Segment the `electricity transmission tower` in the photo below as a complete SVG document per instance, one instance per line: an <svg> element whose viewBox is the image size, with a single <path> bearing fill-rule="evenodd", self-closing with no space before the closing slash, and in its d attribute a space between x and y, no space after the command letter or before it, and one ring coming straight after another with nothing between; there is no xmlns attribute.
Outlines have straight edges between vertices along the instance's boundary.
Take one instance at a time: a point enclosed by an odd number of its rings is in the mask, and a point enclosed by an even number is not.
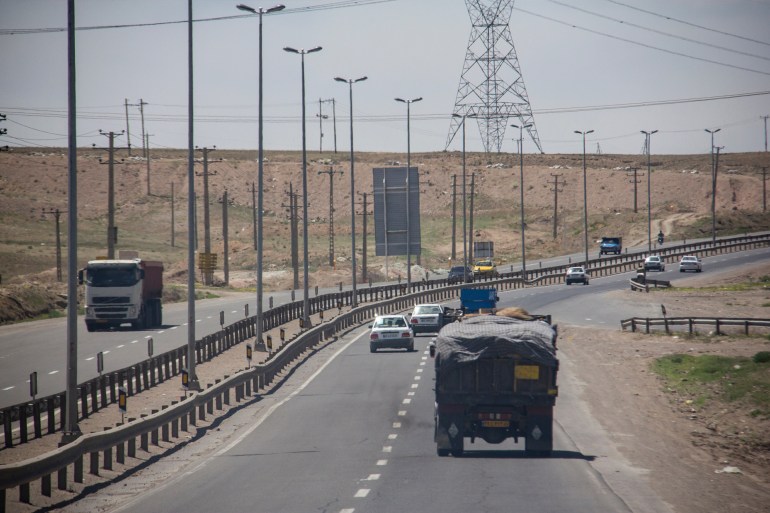
<svg viewBox="0 0 770 513"><path fill-rule="evenodd" d="M453 112L461 117L452 117L445 149L448 148L463 123L463 116L476 117L486 153L501 151L506 128L514 118L520 126L532 125L526 130L539 151L543 152L535 124L528 96L524 84L509 25L515 0L465 0L472 26Z"/></svg>

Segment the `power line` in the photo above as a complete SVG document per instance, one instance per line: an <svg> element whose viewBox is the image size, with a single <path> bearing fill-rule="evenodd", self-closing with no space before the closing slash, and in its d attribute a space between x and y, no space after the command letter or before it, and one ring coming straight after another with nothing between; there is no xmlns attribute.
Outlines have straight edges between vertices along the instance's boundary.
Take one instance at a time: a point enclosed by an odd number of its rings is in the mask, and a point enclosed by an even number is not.
<svg viewBox="0 0 770 513"><path fill-rule="evenodd" d="M770 61L770 57L737 50L706 42L648 27L624 20L616 18L572 5L556 0L548 0L550 2L594 16L621 24L673 38L709 47L768 61Z"/></svg>
<svg viewBox="0 0 770 513"><path fill-rule="evenodd" d="M328 10L392 2L397 0L340 0L340 1L302 7L289 8L274 14L275 15L295 14L308 12ZM75 27L76 31L96 30L130 28L184 24L188 23L188 20L180 20L176 21L154 22L131 24L119 24L81 27ZM68 29L65 27L55 27L51 28L11 29L0 29L0 36L7 35L18 35L48 33L64 32ZM246 14L244 15L234 15L218 17L203 18L192 21L196 23L214 21L220 21L258 16L254 14Z"/></svg>
<svg viewBox="0 0 770 513"><path fill-rule="evenodd" d="M615 0L605 0L606 1L618 5L654 16L662 18L700 29L709 31L755 43L770 46L769 42L754 39L728 32L700 25L690 22L644 9Z"/></svg>
<svg viewBox="0 0 770 513"><path fill-rule="evenodd" d="M572 23L562 21L555 18L536 13L517 7L513 8L524 13L562 25L594 34L650 49L656 50L661 52L717 65L764 75L770 75L770 72L763 71L744 67L709 59L695 56L676 51L663 48L614 35L580 26Z"/></svg>

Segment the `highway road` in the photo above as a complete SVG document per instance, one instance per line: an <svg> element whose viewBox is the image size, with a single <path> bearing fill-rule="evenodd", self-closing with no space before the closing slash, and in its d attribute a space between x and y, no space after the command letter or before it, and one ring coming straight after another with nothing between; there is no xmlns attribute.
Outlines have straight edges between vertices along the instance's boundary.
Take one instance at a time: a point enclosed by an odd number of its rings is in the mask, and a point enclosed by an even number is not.
<svg viewBox="0 0 770 513"><path fill-rule="evenodd" d="M564 353L560 355L559 394L555 408L554 453L550 458L527 457L523 450L523 441L491 445L481 441L467 445L464 458L437 457L433 437L433 366L426 349L431 337L418 337L415 352L387 351L370 354L365 326L352 331L328 348L329 354L314 356L279 389L251 407L241 409L212 433L157 463L72 505L78 510L142 512L223 512L288 513L317 511L335 513L396 512L412 511L451 513L483 512L668 513L672 511L648 486L643 469L636 468L623 458L576 392L581 385ZM617 330L620 318L640 313L624 311L622 303L608 305L603 293L627 287L628 275L593 279L588 287L559 285L501 293L501 306L521 305L532 312L553 313L555 323L604 325ZM770 249L706 258L706 270L729 268L768 259ZM683 278L673 266L660 279Z"/></svg>
<svg viewBox="0 0 770 513"><path fill-rule="evenodd" d="M29 374L35 370L38 374L38 397L63 391L66 386L66 319L62 318L4 326L0 326L0 408L29 400ZM83 382L97 375L96 354L103 351L106 372L123 368L147 358L147 339L152 337L155 355L187 344L187 303L164 304L164 325L162 329L131 331L127 327L121 330L88 333L82 320L78 321L78 383ZM558 311L564 322L580 324L605 324L617 328L620 318L631 316L617 311L623 305L594 303L590 301L572 301L573 297L591 292L590 296L598 297L596 293L626 287L631 273L600 278L593 278L589 287L557 285L524 289L515 293L524 301L521 306L535 312L546 306L551 311ZM218 331L220 311L224 311L227 324L244 317L246 303L252 314L256 309L256 298L251 294L237 294L215 299L196 301L196 338ZM768 257L767 249L716 256L704 259L705 272L759 261ZM264 304L267 309L269 295L273 297L275 306L291 301L290 292L266 293ZM665 273L652 273L652 278L669 280L681 277L675 265L669 264ZM657 316L658 311L653 312L651 305L650 316ZM548 265L559 265L553 261Z"/></svg>

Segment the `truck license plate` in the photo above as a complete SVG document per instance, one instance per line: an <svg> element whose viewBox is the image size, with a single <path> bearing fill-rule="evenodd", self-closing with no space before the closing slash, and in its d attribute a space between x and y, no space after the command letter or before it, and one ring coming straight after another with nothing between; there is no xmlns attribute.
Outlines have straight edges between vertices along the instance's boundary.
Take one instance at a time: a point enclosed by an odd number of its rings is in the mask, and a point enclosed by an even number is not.
<svg viewBox="0 0 770 513"><path fill-rule="evenodd" d="M482 427L499 428L508 428L510 424L510 421L494 420L483 420L482 423Z"/></svg>
<svg viewBox="0 0 770 513"><path fill-rule="evenodd" d="M525 380L539 380L539 366L535 365L517 365L514 370L515 378Z"/></svg>

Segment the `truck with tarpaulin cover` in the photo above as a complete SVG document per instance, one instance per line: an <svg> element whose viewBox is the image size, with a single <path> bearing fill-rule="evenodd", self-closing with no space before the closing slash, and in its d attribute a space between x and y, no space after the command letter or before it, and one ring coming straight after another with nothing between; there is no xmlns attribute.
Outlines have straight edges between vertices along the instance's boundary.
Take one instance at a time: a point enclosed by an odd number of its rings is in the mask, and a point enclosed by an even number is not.
<svg viewBox="0 0 770 513"><path fill-rule="evenodd" d="M526 453L547 456L552 452L553 427L553 410L558 392L556 381L559 364L556 354L557 328L550 324L550 316L531 316L520 310L515 319L503 310L496 315L478 315L444 327L429 348L435 364L435 427L434 438L439 456L462 456L466 437L472 442L478 437L491 444L499 444L511 437L516 442L523 437Z"/></svg>

